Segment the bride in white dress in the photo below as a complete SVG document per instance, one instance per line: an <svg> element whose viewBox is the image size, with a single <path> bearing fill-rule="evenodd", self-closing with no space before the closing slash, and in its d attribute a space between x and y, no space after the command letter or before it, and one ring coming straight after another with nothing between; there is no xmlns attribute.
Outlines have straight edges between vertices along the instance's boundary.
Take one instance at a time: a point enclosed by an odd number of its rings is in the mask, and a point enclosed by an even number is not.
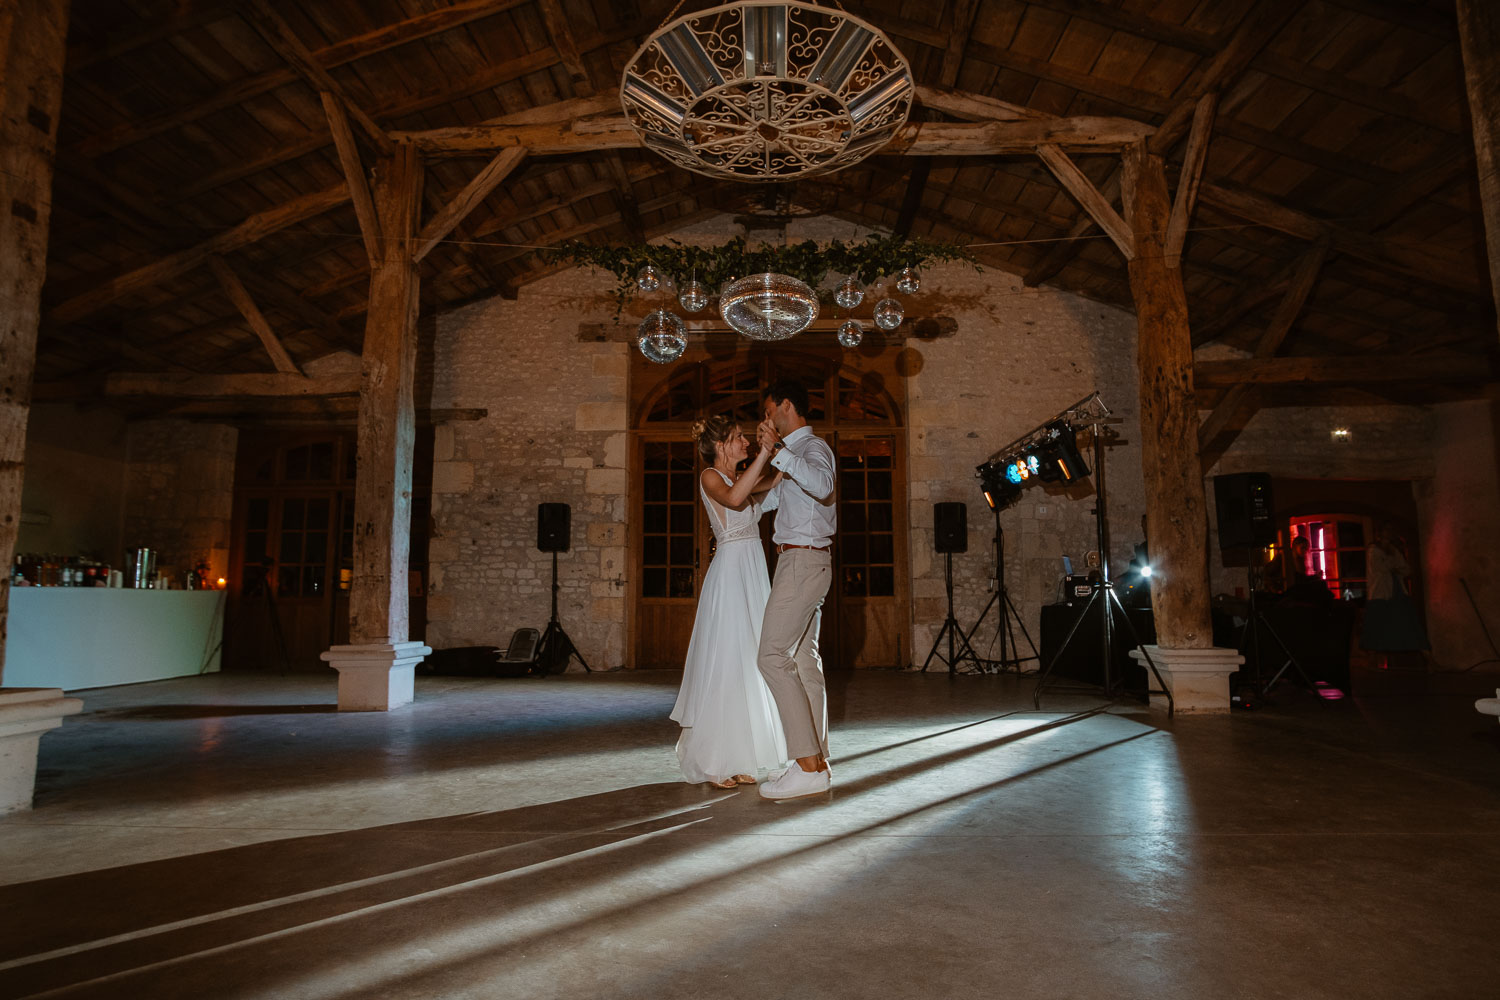
<svg viewBox="0 0 1500 1000"><path fill-rule="evenodd" d="M686 780L726 788L755 783L755 771L783 766L786 757L785 740L777 709L756 665L762 619L771 588L758 528L761 512L757 497L774 484L775 479L762 477L771 453L764 449L737 480L733 471L747 455L747 442L738 425L726 416L716 415L694 426L700 456L711 465L700 476L700 495L707 508L717 547L702 585L679 694L670 717L683 726L676 750Z"/></svg>

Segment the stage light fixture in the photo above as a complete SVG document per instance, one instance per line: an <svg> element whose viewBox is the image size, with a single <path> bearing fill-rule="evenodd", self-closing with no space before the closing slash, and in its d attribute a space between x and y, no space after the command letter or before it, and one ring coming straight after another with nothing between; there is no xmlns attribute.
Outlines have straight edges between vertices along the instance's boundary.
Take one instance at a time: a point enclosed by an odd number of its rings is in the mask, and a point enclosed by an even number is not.
<svg viewBox="0 0 1500 1000"><path fill-rule="evenodd" d="M1089 470L1077 449L1075 432L1071 426L1063 421L1057 421L1046 426L1046 434L1039 448L1044 457L1038 477L1044 481L1070 483L1089 474Z"/></svg>
<svg viewBox="0 0 1500 1000"><path fill-rule="evenodd" d="M1011 505L1019 498L1021 491L1020 486L1010 481L1004 467L997 463L986 463L977 467L977 475L981 482L981 488L990 509L1000 510Z"/></svg>

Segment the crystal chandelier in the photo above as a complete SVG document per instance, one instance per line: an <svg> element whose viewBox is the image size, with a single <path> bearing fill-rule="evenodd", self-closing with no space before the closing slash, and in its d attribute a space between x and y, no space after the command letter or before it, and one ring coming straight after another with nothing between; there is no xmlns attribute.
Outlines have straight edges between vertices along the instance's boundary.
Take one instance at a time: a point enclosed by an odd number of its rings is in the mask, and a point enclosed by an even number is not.
<svg viewBox="0 0 1500 1000"><path fill-rule="evenodd" d="M651 35L625 68L621 91L623 109L645 146L690 171L742 181L771 181L834 172L881 149L907 120L915 87L907 61L882 32L855 16L809 3L797 5L749 0L713 7L666 23Z"/></svg>

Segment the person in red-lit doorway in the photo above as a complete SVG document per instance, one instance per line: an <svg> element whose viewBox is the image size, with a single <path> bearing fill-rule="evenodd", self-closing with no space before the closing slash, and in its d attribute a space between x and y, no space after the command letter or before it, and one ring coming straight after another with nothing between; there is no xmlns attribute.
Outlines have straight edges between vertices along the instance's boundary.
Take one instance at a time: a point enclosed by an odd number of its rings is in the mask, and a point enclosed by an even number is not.
<svg viewBox="0 0 1500 1000"><path fill-rule="evenodd" d="M818 795L831 788L831 770L828 764L828 722L826 684L818 644L822 606L832 581L831 545L836 528L835 478L837 466L832 448L813 432L806 419L809 409L807 389L795 379L777 379L764 394L764 417L757 434L762 450L772 454L771 465L784 476L765 498L764 509L776 509L774 535L778 559L761 629L758 666L776 702L792 762L760 786L762 797L779 800Z"/></svg>
<svg viewBox="0 0 1500 1000"><path fill-rule="evenodd" d="M1361 647L1377 655L1376 665L1382 669L1389 668L1392 653L1426 652L1430 646L1418 609L1409 592L1411 569L1405 555L1404 546L1392 523L1386 522L1378 526L1372 543L1366 550L1367 599L1361 631Z"/></svg>

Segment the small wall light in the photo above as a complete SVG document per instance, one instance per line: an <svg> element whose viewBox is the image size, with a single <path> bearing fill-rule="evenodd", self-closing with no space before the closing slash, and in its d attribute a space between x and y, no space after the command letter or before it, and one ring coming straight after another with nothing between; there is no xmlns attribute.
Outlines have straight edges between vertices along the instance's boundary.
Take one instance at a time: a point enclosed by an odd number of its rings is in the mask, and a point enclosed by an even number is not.
<svg viewBox="0 0 1500 1000"><path fill-rule="evenodd" d="M1349 428L1345 427L1336 427L1331 432L1331 437L1334 442L1341 443L1347 443L1351 437L1351 432Z"/></svg>

